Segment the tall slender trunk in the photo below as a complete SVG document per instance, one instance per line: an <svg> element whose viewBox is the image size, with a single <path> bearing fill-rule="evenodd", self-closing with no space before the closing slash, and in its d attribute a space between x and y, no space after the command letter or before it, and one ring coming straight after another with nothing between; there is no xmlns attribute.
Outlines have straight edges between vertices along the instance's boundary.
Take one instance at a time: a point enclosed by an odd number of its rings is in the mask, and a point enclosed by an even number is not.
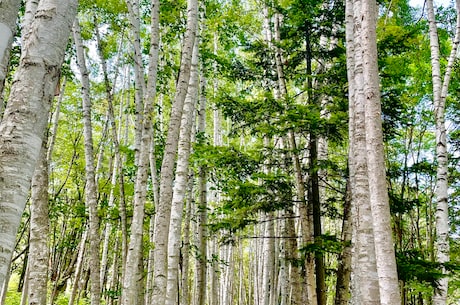
<svg viewBox="0 0 460 305"><path fill-rule="evenodd" d="M300 203L299 209L301 233L304 243L314 243L313 234L313 222L311 209L308 205L305 194L305 187L304 176L302 172L300 160L297 151L297 146L294 132L290 130L289 137L290 146L294 167L297 192L297 199ZM316 283L315 276L315 265L313 253L306 253L304 279L306 286L306 291L308 300L305 300L305 296L303 296L303 302L308 302L312 305L316 305L317 303Z"/></svg>
<svg viewBox="0 0 460 305"><path fill-rule="evenodd" d="M284 255L285 262L281 262L287 270L283 271L289 274L289 287L283 288L286 292L281 295L283 302L287 302L287 289L290 289L291 293L290 303L295 305L301 303L302 294L301 289L302 285L301 284L300 269L297 265L298 258L297 251L297 240L292 236L295 236L295 224L293 220L294 213L292 208L290 207L285 209L284 217L287 218L283 220L284 224L283 233L286 235L287 241L283 241L285 254ZM278 78L278 85L281 99L285 101L288 97L286 82L284 73L283 64L282 51L280 47L281 37L281 33L280 29L281 25L281 17L280 13L275 13L274 28L274 36L276 44L275 53L275 60ZM305 199L305 194L304 187L300 185L304 179L296 173L299 197ZM300 161L293 155L293 160L296 165L300 167ZM291 139L291 145L295 145L295 138L293 142ZM281 287L284 287L286 283L281 282ZM314 288L310 288L310 294L311 295ZM293 132L290 137L294 137ZM312 280L312 275L309 279Z"/></svg>
<svg viewBox="0 0 460 305"><path fill-rule="evenodd" d="M441 75L440 58L440 51L433 0L427 0L426 4L429 27L430 46L432 71L433 99L436 129L436 154L437 166L435 195L436 193L436 246L437 250L436 255L436 261L442 264L448 262L450 258L448 201L448 158L445 119L445 114L446 100L453 66L457 56L457 51L460 40L460 1L456 0L456 9L457 13L456 30L455 36L452 43L452 47L444 75L443 80ZM445 305L447 302L448 278L444 277L439 280L439 284L433 296L433 305ZM441 268L445 273L445 267Z"/></svg>
<svg viewBox="0 0 460 305"><path fill-rule="evenodd" d="M228 244L222 247L221 251L221 255L224 260L226 264L223 269L222 273L223 272L221 284L221 293L220 295L221 299L220 304L225 305L233 305L233 294L234 272L234 245Z"/></svg>
<svg viewBox="0 0 460 305"><path fill-rule="evenodd" d="M148 94L151 98L156 98L156 88L157 76L159 65L160 32L160 0L153 0L151 4L151 29L150 52L150 59L151 63L148 68L148 73L149 77L147 82ZM151 146L149 153L150 175L151 176L155 207L159 206L159 196L160 198L155 153L155 148L154 135L152 134ZM148 274L146 285L147 290L146 293L146 304L150 304L153 291L154 275L154 250L152 247L149 251L147 270ZM155 220L155 216L151 215L149 226L149 241L154 245ZM154 132L154 131L153 127L150 129Z"/></svg>
<svg viewBox="0 0 460 305"><path fill-rule="evenodd" d="M114 189L118 178L119 186L119 207L121 230L122 231L121 238L122 242L121 245L122 272L124 272L124 268L126 264L127 244L127 220L126 211L125 188L123 168L123 163L120 150L120 133L117 129L114 110L112 88L108 75L107 64L103 54L103 47L101 41L99 28L95 19L95 33L98 53L104 79L105 90L108 107L107 111L114 152L114 164L112 184L112 188L109 197L109 205L114 203L115 198ZM103 259L101 265L101 286L104 281L106 267ZM108 222L106 229L106 237L104 241L104 246L108 240L111 226ZM120 114L120 130L122 118ZM123 105L120 105L120 109L122 109ZM104 250L103 253L107 253Z"/></svg>
<svg viewBox="0 0 460 305"><path fill-rule="evenodd" d="M351 194L350 185L349 180L347 182L346 193L344 201L343 213L342 234L343 249L338 259L338 264L339 262L337 273L336 289L335 300L334 305L347 305L350 299L349 291L350 291L351 270L352 248L351 242L352 240Z"/></svg>
<svg viewBox="0 0 460 305"><path fill-rule="evenodd" d="M314 242L318 244L320 248L322 244L321 237L322 233L321 222L321 206L319 188L318 163L318 138L315 131L313 129L309 134L309 160L310 174L308 182L308 203L312 206L313 230ZM312 54L310 36L311 26L308 21L306 21L305 44L305 54L307 81L307 100L309 104L319 116L319 105L313 95L312 68ZM325 280L325 274L324 259L322 251L315 251L314 255L315 259L315 272L317 301L318 305L325 305L327 300Z"/></svg>
<svg viewBox="0 0 460 305"><path fill-rule="evenodd" d="M366 136L369 189L374 228L374 236L376 249L377 269L379 277L380 297L382 305L392 305L401 303L393 238L391 227L391 218L386 177L386 171L384 155L382 121L381 116L380 87L379 74L377 62L377 47L376 32L377 8L375 0L362 0L361 12L357 17L362 19L362 34L363 72L365 107L365 132Z"/></svg>
<svg viewBox="0 0 460 305"><path fill-rule="evenodd" d="M178 296L179 276L180 252L181 230L184 202L189 176L189 160L191 149L191 136L194 125L195 113L195 107L198 97L198 85L199 81L198 66L198 39L196 39L194 45L192 57L190 78L187 95L185 100L180 129L180 133L178 147L178 157L176 169L171 208L171 216L169 229L168 252L168 279L166 295L166 305L174 305L179 303Z"/></svg>
<svg viewBox="0 0 460 305"><path fill-rule="evenodd" d="M153 199L154 206L158 206L159 200L159 190L157 169L155 153L155 144L152 140L152 146L150 152L150 174L152 183ZM154 265L154 248L152 245L149 249L147 268L146 291L145 300L145 304L150 304L152 296ZM155 216L151 214L149 224L149 240L153 245L154 238L155 220Z"/></svg>
<svg viewBox="0 0 460 305"><path fill-rule="evenodd" d="M156 160L155 153L155 144L152 139L152 144L150 152L150 175L152 183L153 196L153 200L154 206L158 206L159 198L159 190ZM150 245L149 250L147 266L147 274L145 294L145 304L149 304L151 303L153 283L154 263L154 247ZM150 215L149 228L149 240L152 245L153 243L154 237L155 219L155 215Z"/></svg>
<svg viewBox="0 0 460 305"><path fill-rule="evenodd" d="M134 199L133 218L131 228L131 233L126 262L125 276L123 283L122 304L126 305L131 304L142 304L143 298L139 293L143 290L142 253L144 217L145 213L144 208L145 207L148 176L148 172L150 165L150 155L152 139L152 126L153 104L156 93L156 86L158 65L159 37L159 10L159 2L155 0L152 4L152 35L150 49L150 61L148 71L148 88L145 99L141 93L145 92L143 70L138 42L134 45L136 57L136 82L137 86L136 105L143 104L142 110L136 106L137 110L142 112L137 118L140 131L136 131L136 135L140 138L140 143L136 143L139 147L136 160L137 168L135 184ZM138 31L139 20L135 20L139 13L139 4L136 0L129 5L131 18L135 39L140 39Z"/></svg>
<svg viewBox="0 0 460 305"><path fill-rule="evenodd" d="M318 167L317 138L314 131L310 133L309 153L311 173L309 179L309 185L308 200L311 205L312 203L313 217L313 221L315 244L316 242L321 249L323 243L322 242L321 208L319 184ZM317 301L318 305L326 305L327 302L325 269L324 262L324 255L322 251L315 251L315 269L316 287Z"/></svg>
<svg viewBox="0 0 460 305"><path fill-rule="evenodd" d="M70 33L71 26L76 14L77 1L71 0L45 0L39 3L36 16L31 26L32 35L24 42L24 51L19 64L4 117L0 125L0 208L0 220L4 224L0 229L0 238L2 242L0 254L0 288L4 284L15 243L15 239L30 187L32 177L39 155L49 114L50 104L55 92L65 51Z"/></svg>
<svg viewBox="0 0 460 305"><path fill-rule="evenodd" d="M160 193L160 200L156 210L154 241L155 245L154 254L154 260L155 264L154 273L154 281L152 303L156 305L164 305L166 296L167 276L168 231L171 214L171 207L173 191L174 165L176 158L181 120L185 98L189 82L192 53L195 40L198 17L198 9L197 0L188 0L187 5L187 24L182 51L181 67L177 84L176 92L172 107L171 114L161 170Z"/></svg>
<svg viewBox="0 0 460 305"><path fill-rule="evenodd" d="M47 241L49 236L49 196L48 192L49 176L49 164L51 157L54 141L48 149L48 132L43 139L40 155L34 173L32 180L30 204L30 210L31 218L30 222L29 249L27 279L27 285L23 291L23 297L21 303L25 302L36 305L45 305L46 303L48 276L48 262L50 253L49 246ZM24 19L22 27L23 35L22 40L25 41L26 34L29 30L37 9L38 1L30 0L25 3L25 10ZM54 117L58 118L60 110L59 107L62 100L62 94L61 94ZM54 135L56 132L58 123L56 119L53 125Z"/></svg>
<svg viewBox="0 0 460 305"><path fill-rule="evenodd" d="M83 270L84 258L86 247L86 243L88 234L88 230L85 229L79 245L79 247L76 265L75 270L74 281L74 285L72 288L70 296L68 305L72 305L75 304L77 298L79 285L82 271ZM52 304L54 304L55 296L52 295L50 302Z"/></svg>
<svg viewBox="0 0 460 305"><path fill-rule="evenodd" d="M181 282L180 286L181 288L181 300L180 305L187 305L191 304L191 297L189 281L190 277L189 266L190 266L191 238L191 228L192 210L192 206L194 203L194 185L193 172L192 175L189 179L187 190L186 207L184 220L183 239L181 250L182 254L182 259Z"/></svg>
<svg viewBox="0 0 460 305"><path fill-rule="evenodd" d="M274 231L273 214L271 213L266 213L264 219L265 219L264 228L263 233L262 231L263 243L262 253L263 263L261 272L262 282L260 301L259 304L264 305L270 305L270 297L273 296L274 280L275 246L274 240L273 236L275 235Z"/></svg>
<svg viewBox="0 0 460 305"><path fill-rule="evenodd" d="M196 305L206 305L207 271L208 258L207 253L207 211L208 207L207 198L207 169L204 165L199 168L199 181L198 183L199 187L198 192L199 190L198 217L198 226L196 234L196 239L199 253L198 260L196 263L196 290L197 298ZM204 139L206 131L206 85L207 83L204 75L202 75L200 83L201 90L200 91L200 104L198 122L198 133L201 135L201 139Z"/></svg>
<svg viewBox="0 0 460 305"><path fill-rule="evenodd" d="M144 67L142 59L142 52L140 28L140 7L139 0L126 0L130 25L131 38L134 52L133 57L134 61L133 70L134 68L135 86L135 142L134 146L135 154L135 164L138 165L141 147L143 127L144 101L145 86L144 75Z"/></svg>
<svg viewBox="0 0 460 305"><path fill-rule="evenodd" d="M100 270L100 238L99 227L98 204L97 196L98 190L96 183L94 159L94 154L91 116L92 108L90 96L89 74L86 66L86 62L78 19L76 19L73 28L74 38L77 54L77 63L80 73L83 104L84 141L85 159L85 173L86 177L85 190L85 200L87 208L89 211L89 241L90 245L89 252L89 263L91 283L90 289L91 295L91 305L99 305L101 297Z"/></svg>
<svg viewBox="0 0 460 305"><path fill-rule="evenodd" d="M51 132L48 132L49 140L45 136L42 145L39 162L36 167L32 181L31 198L31 219L29 243L29 261L28 265L30 269L28 272L29 283L27 291L29 304L45 305L46 301L48 277L48 261L50 257L49 245L47 241L49 237L49 196L48 192L49 182L49 167L54 146L61 104L63 99L63 94L65 87L65 81L64 81L52 120Z"/></svg>
<svg viewBox="0 0 460 305"><path fill-rule="evenodd" d="M46 305L48 272L49 248L47 241L49 233L48 180L48 167L46 137L42 144L42 148L32 181L30 212L31 214L30 226L29 247L30 252L29 256L27 278L28 276L28 304L33 305Z"/></svg>
<svg viewBox="0 0 460 305"><path fill-rule="evenodd" d="M346 0L346 16L347 68L349 99L349 170L351 194L352 214L355 220L353 226L353 248L352 267L354 272L352 298L354 304L370 305L371 304L380 305L379 281L377 271L371 208L369 200L369 192L367 160L364 105L365 101L363 79L362 37L361 24L361 0Z"/></svg>

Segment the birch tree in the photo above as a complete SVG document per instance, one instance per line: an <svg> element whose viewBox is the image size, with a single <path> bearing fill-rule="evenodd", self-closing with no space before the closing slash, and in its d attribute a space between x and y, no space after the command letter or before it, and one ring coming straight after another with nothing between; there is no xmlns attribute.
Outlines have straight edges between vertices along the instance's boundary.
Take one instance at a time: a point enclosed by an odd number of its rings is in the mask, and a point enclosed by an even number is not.
<svg viewBox="0 0 460 305"><path fill-rule="evenodd" d="M276 45L275 52L275 60L277 71L279 92L282 100L286 100L288 96L286 81L284 73L283 64L282 51L280 47L281 39L280 26L281 28L281 13L275 13L274 28L274 36ZM285 246L285 257L287 261L296 261L298 258L296 253L297 249L297 243L295 239L289 238L295 235L295 225L291 218L295 216L291 206L285 209L286 220L284 220L285 234L288 239ZM291 284L291 304L301 304L301 289L300 268L295 264L290 263L289 281ZM305 192L303 184L303 178L300 172L300 163L294 152L292 158L295 165L297 186L297 190L299 198L303 204L305 200ZM310 298L315 297L313 291L315 286L313 282L313 274L308 275L307 285ZM293 132L291 132L289 136L291 139L291 145L296 146ZM303 224L303 233L304 233L310 230L305 230L306 223ZM305 213L305 208L301 207L303 214ZM281 296L282 298L286 298L286 296ZM313 267L308 270L312 271ZM306 235L304 238L308 238Z"/></svg>
<svg viewBox="0 0 460 305"><path fill-rule="evenodd" d="M460 1L455 0L457 17L455 37L453 38L452 47L443 78L441 74L440 51L439 40L434 7L433 0L427 0L426 5L427 17L429 25L429 34L431 58L433 94L433 100L436 130L436 158L437 162L436 177L436 190L435 188L436 200L436 261L441 264L448 262L450 257L449 234L448 182L448 168L447 133L445 123L445 116L446 100L451 76L454 63L457 57L457 51L460 40ZM440 279L433 297L433 305L445 305L447 301L448 281L447 276ZM445 272L444 266L442 271Z"/></svg>
<svg viewBox="0 0 460 305"><path fill-rule="evenodd" d="M206 166L201 166L199 169L199 176L198 187L199 194L198 217L198 227L196 233L196 241L198 246L199 254L196 264L196 305L206 305L207 273L208 256L207 251L207 215L208 203L207 194L208 196L207 187L207 170ZM207 100L206 95L206 88L207 82L205 76L202 74L200 84L200 103L198 121L198 132L203 140L206 135L206 104Z"/></svg>
<svg viewBox="0 0 460 305"><path fill-rule="evenodd" d="M181 63L177 84L176 91L172 106L167 137L165 145L163 160L160 173L160 199L159 204L156 208L154 240L155 245L154 254L154 281L152 297L152 304L159 305L164 305L166 295L167 279L167 274L168 232L171 215L171 208L173 191L174 165L176 158L182 114L190 77L191 61L196 32L196 27L198 20L198 0L188 0L187 5L187 23L182 50Z"/></svg>
<svg viewBox="0 0 460 305"><path fill-rule="evenodd" d="M370 198L374 228L374 235L376 250L377 267L379 278L381 303L384 305L401 304L395 254L391 226L391 219L386 177L386 170L384 156L383 137L381 113L380 88L379 73L377 63L377 45L376 32L377 8L375 0L362 0L361 15L356 16L362 19L362 47L361 51L363 55L363 73L365 104L365 129L366 139L369 187Z"/></svg>
<svg viewBox="0 0 460 305"><path fill-rule="evenodd" d="M26 290L28 304L41 305L45 305L47 292L48 274L49 246L47 241L49 236L49 196L48 192L49 174L49 167L53 146L53 137L48 148L48 131L43 140L40 155L34 173L32 180L30 204L30 208L31 218L30 222L29 245L28 270L27 274L28 284ZM23 35L22 40L24 41L34 17L38 5L38 1L27 1L26 6L24 19L22 27ZM55 114L56 119L59 115L59 106L62 101L63 89L60 95ZM57 118L53 123L53 135L57 128Z"/></svg>
<svg viewBox="0 0 460 305"><path fill-rule="evenodd" d="M29 241L30 253L28 261L28 304L33 305L45 305L47 292L48 267L49 253L48 239L49 229L48 184L48 165L46 140L44 138L41 150L39 160L36 167L32 181L30 210L31 214L30 235Z"/></svg>
<svg viewBox="0 0 460 305"><path fill-rule="evenodd" d="M143 290L142 270L138 267L141 265L142 255L143 230L144 218L145 213L144 209L147 198L147 191L148 171L150 167L150 155L152 139L152 124L153 106L156 93L156 87L158 64L159 39L158 16L158 11L159 1L153 1L152 6L153 17L157 21L152 23L152 38L150 47L147 91L144 99L142 93L145 86L143 72L143 67L141 59L140 46L140 42L136 42L134 45L136 57L136 82L137 86L136 95L136 111L142 111L141 116L138 115L136 119L139 126L137 127L136 136L140 138L140 143L136 143L135 146L139 146L139 150L137 154L137 169L135 183L134 196L133 219L131 226L131 233L126 262L125 275L123 282L122 304L137 304L142 302L142 297L139 292ZM136 40L140 39L138 25L139 7L138 1L134 1L127 4L130 9L131 22L134 30L134 37ZM137 103L143 104L143 111Z"/></svg>
<svg viewBox="0 0 460 305"><path fill-rule="evenodd" d="M175 178L171 208L171 216L169 228L168 253L168 278L166 296L166 305L171 305L178 304L179 290L178 292L179 283L180 247L183 210L189 174L189 161L191 149L191 137L194 125L195 113L195 107L198 96L198 85L199 81L198 66L198 39L196 39L193 48L191 66L191 71L188 89L184 105L178 145L178 159L175 174Z"/></svg>
<svg viewBox="0 0 460 305"><path fill-rule="evenodd" d="M395 256L390 223L390 215L383 147L383 138L381 118L380 93L377 62L376 29L377 8L374 0L357 0L346 2L347 30L347 51L348 69L352 69L354 75L349 74L350 118L350 140L350 177L352 185L352 200L355 204L354 213L360 217L356 221L355 255L358 260L352 265L358 268L355 288L360 291L357 295L357 300L364 301L363 297L372 296L365 304L400 304L400 299ZM373 277L374 271L374 250L378 277ZM366 256L370 264L365 266L361 260ZM374 241L375 249L371 249L370 240ZM376 283L380 289L379 293L375 291ZM366 202L371 202L369 207ZM368 286L371 281L373 286Z"/></svg>
<svg viewBox="0 0 460 305"><path fill-rule="evenodd" d="M351 186L352 204L353 215L359 215L359 218L355 218L353 230L353 241L354 254L352 263L354 271L353 299L360 304L380 304L379 285L377 272L373 231L371 210L369 202L369 188L367 178L367 155L365 150L366 144L364 119L364 104L362 56L360 42L360 23L354 20L359 20L361 5L360 1L346 0L346 27L347 59L347 75L349 82L348 88L349 94L349 170Z"/></svg>
<svg viewBox="0 0 460 305"><path fill-rule="evenodd" d="M76 14L77 1L71 0L44 0L39 4L35 18L30 27L31 34L25 42L19 66L15 76L10 96L3 120L0 125L0 193L0 217L2 225L0 231L0 238L3 242L0 248L0 286L3 285L13 250L17 231L27 198L35 166L39 156L50 107L50 103L53 98L70 32L71 26Z"/></svg>
<svg viewBox="0 0 460 305"><path fill-rule="evenodd" d="M19 0L6 0L0 2L0 37L2 37L0 44L0 97L2 94L5 80L8 70L8 65L10 56L11 47L16 28L16 21L18 17L18 12L20 7L21 1ZM3 106L1 106L0 109L3 110Z"/></svg>
<svg viewBox="0 0 460 305"><path fill-rule="evenodd" d="M89 74L86 65L86 61L78 18L74 21L73 29L73 33L77 56L77 64L79 69L82 94L82 102L84 130L85 169L85 200L89 213L89 240L90 244L89 251L90 284L91 300L91 305L96 305L100 304L101 294L100 271L100 241L98 207L98 189L96 183L94 156L93 140L92 121L91 117L92 109L90 94Z"/></svg>

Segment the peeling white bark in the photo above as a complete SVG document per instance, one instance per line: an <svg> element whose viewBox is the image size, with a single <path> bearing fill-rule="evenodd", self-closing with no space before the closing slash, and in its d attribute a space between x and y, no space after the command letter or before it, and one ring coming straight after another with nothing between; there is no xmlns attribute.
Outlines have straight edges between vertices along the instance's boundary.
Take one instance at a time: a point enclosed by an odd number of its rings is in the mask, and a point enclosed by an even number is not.
<svg viewBox="0 0 460 305"><path fill-rule="evenodd" d="M53 98L70 32L71 26L76 14L77 0L43 0L39 6L34 20L31 25L31 34L25 42L19 67L15 75L10 97L3 120L0 125L0 239L2 243L0 247L0 287L4 283L15 242L16 234L28 195L34 170L40 151L45 128L48 122L48 115L50 107L50 102Z"/></svg>

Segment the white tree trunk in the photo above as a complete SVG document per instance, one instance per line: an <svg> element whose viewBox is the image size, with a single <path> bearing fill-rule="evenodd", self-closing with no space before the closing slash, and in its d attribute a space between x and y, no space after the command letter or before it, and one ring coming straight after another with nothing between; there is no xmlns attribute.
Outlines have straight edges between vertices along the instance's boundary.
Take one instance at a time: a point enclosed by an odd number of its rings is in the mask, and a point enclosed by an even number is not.
<svg viewBox="0 0 460 305"><path fill-rule="evenodd" d="M281 295L283 302L287 302L286 298L288 297L287 290L289 288L291 293L291 297L290 301L292 305L300 304L302 296L299 269L296 263L288 263L298 259L296 254L297 250L297 242L293 237L295 234L295 225L292 219L293 213L292 208L286 208L284 215L287 218L283 220L284 224L283 234L289 237L287 241L282 240L284 255L284 259L281 263L286 270L280 270L280 274L283 272L289 273L289 282L285 284L281 278L281 288L287 292ZM280 31L281 23L281 17L279 13L276 13L274 22L275 40L276 44L275 53L275 60L277 69L278 81L278 86L281 99L285 100L288 96L286 81L284 73L282 51L279 45L281 41L281 35ZM296 179L298 196L302 203L305 199L305 191L303 185L303 178L299 171L300 162L294 152L292 159L294 162L296 170ZM315 287L313 274L308 275L309 282L307 282L308 294L316 299L316 293L314 293ZM303 234L309 234L305 222L303 225ZM294 134L291 132L291 145L295 146ZM303 206L302 213L305 214L306 210ZM309 270L313 271L313 266L310 266ZM303 215L303 219L308 216Z"/></svg>
<svg viewBox="0 0 460 305"><path fill-rule="evenodd" d="M380 90L379 73L377 63L377 47L376 32L377 8L375 0L362 0L361 13L356 17L362 20L362 33L361 37L363 60L363 77L364 85L366 138L369 188L371 208L373 217L374 235L376 250L377 269L379 278L381 305L392 305L401 303L394 246L391 225L391 218L387 185L384 155L382 123L381 114Z"/></svg>
<svg viewBox="0 0 460 305"><path fill-rule="evenodd" d="M303 243L314 243L313 234L313 223L312 214L307 206L307 202L305 196L305 185L304 178L301 167L300 159L297 152L297 146L294 132L290 131L288 136L290 144L290 149L292 152L292 158L294 166L297 194L297 199L300 203L299 209L301 234ZM306 256L305 266L306 270L306 276L304 280L306 284L306 296L303 294L303 302L310 302L311 305L317 305L317 300L316 287L314 258L312 253L307 253Z"/></svg>
<svg viewBox="0 0 460 305"><path fill-rule="evenodd" d="M25 41L30 33L30 26L34 18L39 2L39 0L27 0L25 4L25 10L23 19L21 33L22 31L22 41Z"/></svg>
<svg viewBox="0 0 460 305"><path fill-rule="evenodd" d="M226 263L226 264L223 268L222 274L221 291L221 301L220 301L222 305L233 305L233 293L234 271L234 246L231 244L227 244L222 247L221 256Z"/></svg>
<svg viewBox="0 0 460 305"><path fill-rule="evenodd" d="M206 166L201 166L199 169L199 179L198 183L199 201L197 212L198 214L198 226L196 234L196 241L199 253L198 259L196 262L196 305L206 305L207 271L208 259L207 252L207 211L208 207L207 196L207 171ZM201 73L200 86L200 104L198 122L198 133L201 135L201 139L205 139L206 125L206 81L205 76Z"/></svg>
<svg viewBox="0 0 460 305"><path fill-rule="evenodd" d="M94 159L94 154L92 130L92 123L91 116L92 108L90 94L89 74L87 69L85 55L78 20L77 18L74 23L73 30L77 56L77 64L79 69L82 94L83 119L85 160L85 201L89 214L89 241L90 245L89 252L90 283L91 301L91 305L96 305L100 304L101 293L100 274L100 238L99 227L98 204L97 198L98 190L96 183Z"/></svg>
<svg viewBox="0 0 460 305"><path fill-rule="evenodd" d="M265 226L262 237L263 237L263 248L262 252L263 262L262 271L261 275L262 279L261 296L259 304L264 305L270 305L270 298L273 294L274 280L275 247L274 240L273 236L275 235L274 228L273 218L272 213L265 214Z"/></svg>
<svg viewBox="0 0 460 305"><path fill-rule="evenodd" d="M351 195L350 184L351 183L347 182L346 192L344 202L343 214L342 233L342 242L346 243L343 247L340 255L338 259L338 264L335 299L334 304L337 305L347 305L350 300L349 292L350 288L351 270L352 250L352 246L347 244L352 242L352 232L353 228L352 226L351 203Z"/></svg>
<svg viewBox="0 0 460 305"><path fill-rule="evenodd" d="M178 147L178 158L176 168L171 209L171 216L169 229L168 252L168 278L166 296L166 305L175 305L179 303L178 296L180 252L181 233L183 209L189 174L189 160L191 149L191 136L193 128L195 116L195 107L198 96L198 84L199 80L198 69L198 39L196 39L194 45L191 66L191 72L187 95L185 100L180 129L180 133Z"/></svg>
<svg viewBox="0 0 460 305"><path fill-rule="evenodd" d="M194 185L193 172L189 179L186 202L186 207L184 221L183 238L182 249L181 247L182 255L182 263L180 291L181 302L178 304L183 305L189 305L190 303L191 297L189 281L190 275L189 268L190 264L191 236L191 227L192 209L192 205L194 201Z"/></svg>
<svg viewBox="0 0 460 305"><path fill-rule="evenodd" d="M75 304L77 298L80 279L83 268L85 251L86 249L86 243L88 234L88 230L85 228L80 242L79 247L76 265L75 270L74 281L70 296L68 305L72 305ZM54 304L54 300L53 299L50 303Z"/></svg>
<svg viewBox="0 0 460 305"><path fill-rule="evenodd" d="M142 296L139 295L139 291L143 290L143 273L140 267L140 263L142 259L143 225L145 212L144 210L146 199L148 172L150 165L150 155L152 139L152 125L153 103L156 93L156 87L158 64L159 32L159 1L152 2L152 38L150 48L150 62L148 72L148 89L145 100L142 95L145 86L143 76L143 70L140 51L139 32L139 20L135 20L139 13L139 5L137 1L133 1L127 5L130 9L131 21L136 41L134 45L135 50L136 62L135 66L136 72L136 104L144 103L142 109L136 105L137 111L144 112L137 116L137 125L140 124L137 128L141 132L135 131L140 142L135 145L140 147L137 156L137 169L135 185L134 198L133 218L131 226L131 233L126 262L125 275L123 282L122 304L126 305L131 304L142 304Z"/></svg>
<svg viewBox="0 0 460 305"><path fill-rule="evenodd" d="M436 255L436 261L442 264L450 260L448 202L448 158L445 119L445 107L449 84L454 63L457 57L457 51L460 40L460 1L456 0L456 9L457 13L456 30L455 36L452 43L452 47L446 68L443 81L441 74L439 45L436 21L433 0L426 0L427 17L429 24L430 49L431 53L432 76L433 92L433 99L436 128L436 158L437 162L436 185L436 246L437 250ZM433 298L433 305L445 305L447 302L448 278L444 277L439 280L439 284Z"/></svg>
<svg viewBox="0 0 460 305"><path fill-rule="evenodd" d="M48 277L48 262L50 254L48 242L49 226L49 207L48 203L49 171L49 166L54 146L54 142L58 125L58 120L60 111L60 107L63 97L62 93L65 88L65 80L54 113L51 131L49 134L49 145L45 151L48 142L45 136L42 145L42 150L40 154L40 158L37 164L32 181L31 196L31 212L29 246L28 279L28 301L30 305L45 305L46 301Z"/></svg>
<svg viewBox="0 0 460 305"><path fill-rule="evenodd" d="M129 12L128 16L130 24L130 29L131 37L134 53L133 57L134 61L134 65L135 87L135 142L134 146L135 154L135 164L137 165L139 161L139 156L141 148L143 126L144 100L145 85L144 76L144 67L142 59L142 52L140 32L140 13L139 0L126 0L128 11Z"/></svg>
<svg viewBox="0 0 460 305"><path fill-rule="evenodd" d="M126 204L125 200L123 167L120 149L120 137L122 114L119 115L120 125L118 131L116 125L113 102L112 86L109 81L106 61L104 57L98 25L95 21L95 30L98 53L101 64L104 81L108 107L107 111L114 152L114 160L110 194L108 205L113 207L115 200L115 194L114 194L117 181L118 179L119 195L119 204L121 231L122 249L122 266L125 267L127 248L127 229ZM112 225L108 222L105 229L105 233L102 258L101 263L101 286L102 288L105 281L106 276L108 248L108 244ZM123 109L123 104L120 105L120 110Z"/></svg>
<svg viewBox="0 0 460 305"><path fill-rule="evenodd" d="M189 82L191 61L198 19L198 9L197 0L188 0L187 9L187 25L182 52L181 66L178 79L175 97L173 102L161 171L160 192L160 199L159 204L156 208L154 241L155 245L154 254L154 280L152 304L159 305L164 305L166 296L167 278L167 272L168 232L171 214L171 209L173 190L174 166L176 158L178 143L181 120L185 98Z"/></svg>
<svg viewBox="0 0 460 305"><path fill-rule="evenodd" d="M3 224L0 229L0 239L3 243L0 247L0 286L3 285L14 246L17 231L30 188L31 180L40 151L45 128L48 122L48 115L50 107L50 102L53 98L70 32L71 26L76 14L77 1L71 0L45 0L40 3L34 20L31 26L31 34L25 42L22 55L3 120L0 125L0 220Z"/></svg>
<svg viewBox="0 0 460 305"><path fill-rule="evenodd" d="M347 64L349 89L349 169L352 200L352 209L355 219L353 229L353 253L352 262L355 279L352 294L357 305L380 305L379 285L376 262L371 208L369 198L369 192L366 145L365 123L363 66L362 49L361 0L346 0L346 22Z"/></svg>
<svg viewBox="0 0 460 305"><path fill-rule="evenodd" d="M0 96L2 95L3 91L4 83L8 69L9 60L10 56L11 46L16 28L16 21L18 17L18 12L20 7L21 1L19 0L5 0L0 2L0 37L3 37L0 41ZM0 114L3 113L3 104L0 108ZM0 97L0 102L2 100Z"/></svg>
<svg viewBox="0 0 460 305"><path fill-rule="evenodd" d="M27 278L28 276L28 304L33 305L46 305L48 271L49 249L48 243L49 225L48 188L48 167L46 145L46 140L44 140L39 158L32 181L30 212L31 213L30 226L29 248L28 267Z"/></svg>

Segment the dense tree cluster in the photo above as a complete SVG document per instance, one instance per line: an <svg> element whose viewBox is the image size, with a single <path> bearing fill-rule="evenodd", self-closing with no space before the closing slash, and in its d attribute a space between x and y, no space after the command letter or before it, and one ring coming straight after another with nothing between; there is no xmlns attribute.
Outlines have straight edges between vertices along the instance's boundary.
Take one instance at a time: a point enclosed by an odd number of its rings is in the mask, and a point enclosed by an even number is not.
<svg viewBox="0 0 460 305"><path fill-rule="evenodd" d="M459 178L459 87L460 0L446 5L427 0L423 7L412 7L407 0L378 1L368 0L179 0L80 0L4 0L0 2L0 251L0 304L33 304L278 305L374 304L433 305L456 304L460 299Z"/></svg>

